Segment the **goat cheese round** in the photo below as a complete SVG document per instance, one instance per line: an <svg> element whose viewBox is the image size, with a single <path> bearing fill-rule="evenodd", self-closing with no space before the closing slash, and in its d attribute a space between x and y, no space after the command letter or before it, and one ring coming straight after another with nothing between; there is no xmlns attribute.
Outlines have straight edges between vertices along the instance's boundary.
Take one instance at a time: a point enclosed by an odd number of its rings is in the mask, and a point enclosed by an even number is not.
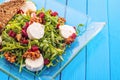
<svg viewBox="0 0 120 80"><path fill-rule="evenodd" d="M42 55L40 53L40 57L37 59L33 60L29 58L28 57L25 61L25 65L28 70L33 71L37 71L41 70L44 66L44 60Z"/></svg>
<svg viewBox="0 0 120 80"><path fill-rule="evenodd" d="M35 23L33 23L27 28L27 32L29 39L39 39L43 37L44 35L44 25L43 25L39 23L33 22Z"/></svg>
<svg viewBox="0 0 120 80"><path fill-rule="evenodd" d="M22 9L23 11L26 15L26 12L30 10L30 11L34 11L35 12L37 10L35 4L34 3L30 1L26 1L25 4L21 7L21 11Z"/></svg>
<svg viewBox="0 0 120 80"><path fill-rule="evenodd" d="M61 25L63 26L59 26L60 35L64 38L68 38L74 33L76 33L76 29L75 31L74 27L67 25Z"/></svg>

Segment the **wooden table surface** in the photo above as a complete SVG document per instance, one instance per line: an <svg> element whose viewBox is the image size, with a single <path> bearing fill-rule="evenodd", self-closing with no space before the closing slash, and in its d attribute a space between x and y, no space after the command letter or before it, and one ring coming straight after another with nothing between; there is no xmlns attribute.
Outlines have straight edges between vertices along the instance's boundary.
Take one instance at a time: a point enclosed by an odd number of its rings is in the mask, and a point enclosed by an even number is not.
<svg viewBox="0 0 120 80"><path fill-rule="evenodd" d="M66 8L65 6L61 7L54 6L54 4L56 1L60 3L61 4L66 5L91 17L93 21L105 22L107 23L105 28L86 46L72 62L68 65L56 79L57 80L120 80L120 41L120 29L119 25L120 21L120 9L119 11L120 4L120 0L52 0L54 1L48 0L41 0L41 3L37 3L39 9L40 8L44 6L47 9L53 9L54 11L58 11L60 15L64 17L69 21L68 17L70 16L74 16L76 19L76 20L80 17L76 15L72 15L71 13L66 13ZM8 76L1 72L0 73L0 80L11 80L13 79L9 79ZM76 21L71 21L73 22L69 24L76 24ZM37 2L39 0L33 0Z"/></svg>

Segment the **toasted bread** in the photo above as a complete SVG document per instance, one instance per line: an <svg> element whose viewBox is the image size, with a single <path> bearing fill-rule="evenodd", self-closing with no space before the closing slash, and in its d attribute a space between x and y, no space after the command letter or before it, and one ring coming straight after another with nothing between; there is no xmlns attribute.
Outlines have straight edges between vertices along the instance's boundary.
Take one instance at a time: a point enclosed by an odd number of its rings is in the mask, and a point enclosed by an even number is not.
<svg viewBox="0 0 120 80"><path fill-rule="evenodd" d="M17 12L25 2L25 0L10 0L12 1L5 2L0 5L0 34L5 27L9 21L10 19L11 21L11 19Z"/></svg>

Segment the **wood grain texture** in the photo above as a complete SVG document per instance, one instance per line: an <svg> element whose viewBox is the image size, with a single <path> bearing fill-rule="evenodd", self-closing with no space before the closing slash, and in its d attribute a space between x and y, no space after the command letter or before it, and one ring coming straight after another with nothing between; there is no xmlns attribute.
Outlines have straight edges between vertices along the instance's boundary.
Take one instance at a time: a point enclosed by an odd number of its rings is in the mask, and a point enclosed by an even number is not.
<svg viewBox="0 0 120 80"><path fill-rule="evenodd" d="M110 36L109 34L110 39L110 43L109 41L110 47L110 52L111 66L111 80L120 80L120 35L119 37L120 31L120 9L119 11L120 4L120 0L113 0L115 1L111 0L108 0L108 7L109 15L108 13L109 23L109 32Z"/></svg>
<svg viewBox="0 0 120 80"><path fill-rule="evenodd" d="M109 45L108 40L109 42L108 38L109 40L108 35L108 25L106 25L106 26L102 31L102 32L98 34L99 35L95 37L87 46L87 67L86 76L86 80L108 80L110 79L109 62ZM92 16L93 21L100 21L108 23L106 22L108 22L107 13L107 0L88 0L88 14L91 18Z"/></svg>
<svg viewBox="0 0 120 80"><path fill-rule="evenodd" d="M62 76L61 80L67 80L65 79L70 80L85 80L85 47L77 56L74 60L73 58L73 61L62 71L62 75L61 78ZM72 10L77 10L79 12L86 13L86 0L68 0L67 5L66 12L66 16L67 24L73 26L78 26L76 25L80 24L80 20L81 16L77 15L75 15L73 11L71 12L70 8L74 9Z"/></svg>

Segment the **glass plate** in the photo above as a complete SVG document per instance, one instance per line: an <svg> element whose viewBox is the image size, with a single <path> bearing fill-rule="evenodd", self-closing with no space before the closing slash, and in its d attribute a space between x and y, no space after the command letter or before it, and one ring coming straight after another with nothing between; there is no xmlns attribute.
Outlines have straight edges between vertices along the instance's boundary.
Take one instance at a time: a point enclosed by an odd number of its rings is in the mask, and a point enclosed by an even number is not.
<svg viewBox="0 0 120 80"><path fill-rule="evenodd" d="M61 62L56 65L56 66L48 68L45 67L42 71L36 73L28 71L26 68L23 68L21 73L19 73L19 66L11 64L4 59L5 58L0 58L0 73L4 73L8 75L10 79L15 80L35 80L33 79L38 80L53 80L70 62L74 59L84 46L99 33L105 25L105 22L91 22L91 19L87 16L86 15L81 13L77 11L72 8L66 6L61 3L54 0L48 0L50 5L46 6L47 9L57 10L60 15L60 16L64 16L64 14L60 12L62 11L64 7L65 9L65 11L67 15L66 17L68 26L69 25L76 26L80 23L85 25L83 26L85 27L80 27L79 30L81 31L78 35L78 36L74 42L69 46L71 47L67 47L66 51L65 49L65 54L63 54L64 61ZM33 0L33 2L38 6L36 7L41 8L41 5L38 4L42 2L38 0ZM0 0L0 4L1 3L5 0ZM58 9L62 9L59 11L58 10ZM54 3L51 2L55 1L54 2ZM78 17L75 17L76 15ZM73 16L74 14L75 16Z"/></svg>

